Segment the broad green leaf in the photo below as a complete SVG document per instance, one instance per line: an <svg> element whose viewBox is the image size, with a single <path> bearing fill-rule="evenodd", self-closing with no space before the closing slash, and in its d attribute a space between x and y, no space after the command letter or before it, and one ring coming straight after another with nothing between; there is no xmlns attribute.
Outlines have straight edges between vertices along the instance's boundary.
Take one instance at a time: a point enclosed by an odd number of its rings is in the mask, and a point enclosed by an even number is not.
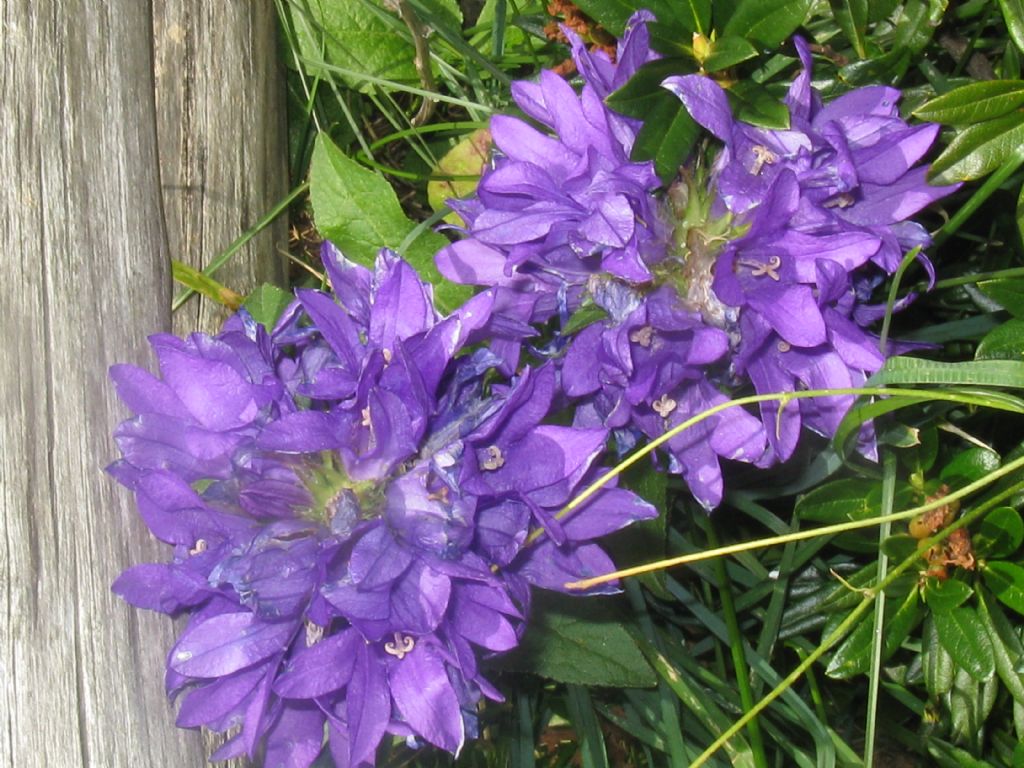
<svg viewBox="0 0 1024 768"><path fill-rule="evenodd" d="M670 76L693 71L693 63L681 58L666 57L649 62L640 67L627 83L609 95L604 101L613 109L623 114L640 119L648 119L655 106L671 99L678 103L678 98L661 87L662 81Z"/></svg>
<svg viewBox="0 0 1024 768"><path fill-rule="evenodd" d="M926 689L930 697L935 699L949 691L953 684L953 659L940 641L934 617L928 616L924 623L922 646L924 677Z"/></svg>
<svg viewBox="0 0 1024 768"><path fill-rule="evenodd" d="M995 604L983 589L979 590L978 615L985 627L992 645L997 673L1016 702L1024 705L1024 674L1020 670L1020 665L1024 658L1024 649L1021 645L1021 641L1014 628L997 604Z"/></svg>
<svg viewBox="0 0 1024 768"><path fill-rule="evenodd" d="M949 91L929 101L914 111L915 116L923 120L961 126L984 122L1007 114L1024 104L1024 82L1013 80L995 80L974 82Z"/></svg>
<svg viewBox="0 0 1024 768"><path fill-rule="evenodd" d="M722 31L723 36L734 36L743 37L765 47L772 47L786 40L804 21L809 13L811 4L810 0L740 0L734 12Z"/></svg>
<svg viewBox="0 0 1024 768"><path fill-rule="evenodd" d="M940 473L940 480L950 485L955 489L965 486L980 479L1000 467L1000 456L993 451L978 447L972 447L958 453L943 467Z"/></svg>
<svg viewBox="0 0 1024 768"><path fill-rule="evenodd" d="M439 211L445 206L448 199L461 199L470 196L476 189L481 174L490 156L491 138L489 130L482 127L464 137L441 158L436 169L437 174L456 177L473 177L429 181L427 185L427 194L428 202L434 211ZM459 225L464 223L458 214L452 212L443 217L446 222Z"/></svg>
<svg viewBox="0 0 1024 768"><path fill-rule="evenodd" d="M631 156L634 161L654 160L656 173L664 183L669 184L677 175L679 167L686 159L701 130L684 107L681 101L666 91L665 95L668 99L659 99L648 115L644 125L638 134L633 147Z"/></svg>
<svg viewBox="0 0 1024 768"><path fill-rule="evenodd" d="M607 600L589 597L585 599L538 592L531 610L531 627L519 649L503 658L502 666L564 682L584 685L618 687L649 687L656 684L657 677L624 624L620 622Z"/></svg>
<svg viewBox="0 0 1024 768"><path fill-rule="evenodd" d="M1024 187L1023 185L1018 195L1015 214L1018 232L1023 239L1024 237Z"/></svg>
<svg viewBox="0 0 1024 768"><path fill-rule="evenodd" d="M798 499L794 511L801 519L830 524L866 519L880 514L881 506L881 487L876 481L858 478L843 478L819 486ZM897 490L896 504L899 509L911 497L911 491L906 485Z"/></svg>
<svg viewBox="0 0 1024 768"><path fill-rule="evenodd" d="M973 593L971 587L964 582L954 578L942 580L932 577L927 579L923 592L924 601L936 616L935 620L940 623L943 619L941 614L947 614L964 603Z"/></svg>
<svg viewBox="0 0 1024 768"><path fill-rule="evenodd" d="M738 82L727 90L736 118L764 128L775 129L784 129L789 127L789 111L781 99L753 80L746 79Z"/></svg>
<svg viewBox="0 0 1024 768"><path fill-rule="evenodd" d="M1024 523L1019 512L1012 507L1005 506L994 509L978 524L977 529L972 532L972 541L976 554L986 559L1007 557L1015 553L1024 540Z"/></svg>
<svg viewBox="0 0 1024 768"><path fill-rule="evenodd" d="M836 679L847 679L866 669L870 659L873 630L872 618L870 614L863 618L837 648L833 654L826 668L826 674Z"/></svg>
<svg viewBox="0 0 1024 768"><path fill-rule="evenodd" d="M1024 2L1021 0L999 0L999 5L1010 36L1019 51L1024 51Z"/></svg>
<svg viewBox="0 0 1024 768"><path fill-rule="evenodd" d="M225 286L209 276L189 265L176 260L172 260L172 276L175 281L188 288L232 310L236 310L243 304L243 297L233 290Z"/></svg>
<svg viewBox="0 0 1024 768"><path fill-rule="evenodd" d="M286 307L294 300L294 295L274 285L264 283L259 286L250 295L245 298L243 305L256 321L268 329L272 329L277 320Z"/></svg>
<svg viewBox="0 0 1024 768"><path fill-rule="evenodd" d="M919 548L919 540L908 534L895 534L884 539L881 544L881 551L892 560L897 562L901 562L917 552Z"/></svg>
<svg viewBox="0 0 1024 768"><path fill-rule="evenodd" d="M970 361L955 363L948 363L902 356L891 358L882 370L872 378L872 383L890 385L923 384L973 385L1024 388L1024 362L1006 361Z"/></svg>
<svg viewBox="0 0 1024 768"><path fill-rule="evenodd" d="M834 19L848 39L859 57L863 60L867 55L865 47L864 35L868 20L869 4L868 0L830 0Z"/></svg>
<svg viewBox="0 0 1024 768"><path fill-rule="evenodd" d="M1024 615L1024 567L1008 562L996 560L987 562L983 570L983 577L985 584L994 595L1007 606L1019 614Z"/></svg>
<svg viewBox="0 0 1024 768"><path fill-rule="evenodd" d="M856 675L866 673L869 669L872 651L873 623L872 617L868 616L858 624L850 635L842 642L833 655L826 670L826 674L837 679L847 679ZM883 631L883 639L882 660L887 660L898 650L921 617L916 585L906 596L897 609L895 600L887 600Z"/></svg>
<svg viewBox="0 0 1024 768"><path fill-rule="evenodd" d="M975 359L980 360L1024 360L1024 320L1014 318L1007 321L989 332L979 343L975 353Z"/></svg>
<svg viewBox="0 0 1024 768"><path fill-rule="evenodd" d="M414 62L415 51L411 41L402 36L404 26L397 16L390 18L386 10L373 8L361 0L303 0L291 6L299 51L306 60L306 66L316 72L315 62L323 62L345 70L349 73L339 75L350 87L357 88L364 84L358 75L365 74L378 78L406 83L419 82Z"/></svg>
<svg viewBox="0 0 1024 768"><path fill-rule="evenodd" d="M877 482L856 478L845 478L821 485L798 499L794 511L800 519L831 524L859 520L878 515L881 504L881 492Z"/></svg>
<svg viewBox="0 0 1024 768"><path fill-rule="evenodd" d="M994 119L967 127L957 134L945 150L932 164L929 174L934 183L943 184L979 179L1004 163L1016 153L1020 152L1024 139L1024 111L1017 111Z"/></svg>
<svg viewBox="0 0 1024 768"><path fill-rule="evenodd" d="M981 622L973 609L960 606L942 615L935 615L933 619L939 642L952 658L956 666L964 670L975 680L982 681L990 677L994 672L994 657L990 641Z"/></svg>
<svg viewBox="0 0 1024 768"><path fill-rule="evenodd" d="M336 245L346 257L365 266L372 266L380 249L386 247L398 250L416 227L404 214L393 189L380 175L360 165L340 151L325 135L321 134L314 150L310 172L310 195L316 223L321 234ZM435 303L441 311L447 313L461 304L472 293L468 287L450 283L441 276L434 263L434 254L449 241L431 230L424 230L400 253L418 272L423 280L434 285Z"/></svg>
<svg viewBox="0 0 1024 768"><path fill-rule="evenodd" d="M757 56L757 50L746 38L735 36L726 36L710 42L710 52L702 63L703 69L708 72L716 72L730 67Z"/></svg>
<svg viewBox="0 0 1024 768"><path fill-rule="evenodd" d="M1009 278L1007 279L986 280L977 283L977 287L987 296L996 302L1016 318L1024 319L1024 280Z"/></svg>

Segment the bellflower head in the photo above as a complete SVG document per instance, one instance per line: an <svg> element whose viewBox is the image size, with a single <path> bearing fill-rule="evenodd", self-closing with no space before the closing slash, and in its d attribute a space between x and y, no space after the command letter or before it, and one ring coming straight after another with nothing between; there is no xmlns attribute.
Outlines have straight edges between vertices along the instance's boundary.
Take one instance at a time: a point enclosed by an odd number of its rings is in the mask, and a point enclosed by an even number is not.
<svg viewBox="0 0 1024 768"><path fill-rule="evenodd" d="M168 657L167 693L180 699L179 726L236 731L212 759L262 753L267 764L307 768L326 748L339 765L369 766L387 733L457 753L475 733L479 699L502 697L480 672L480 657L514 649L525 628L531 585L562 590L565 583L615 569L594 539L655 512L629 491L606 487L569 515L565 502L595 475L608 430L542 425L557 389L554 368L527 369L509 384L483 390L482 377L497 361L488 350L456 356L489 315L495 294L485 292L445 319L437 315L428 289L403 260L384 250L372 272L346 261L327 245L324 256L334 293L302 290L270 333L241 313L218 336L154 337L161 377L128 365L111 370L120 395L135 413L115 433L123 456L110 471L136 494L140 512L155 536L173 546L171 562L138 565L119 576L113 589L133 605L189 618Z"/></svg>
<svg viewBox="0 0 1024 768"><path fill-rule="evenodd" d="M695 120L723 143L713 163L684 167L678 180L662 193L649 165L627 160L639 125L592 101L622 85L652 54L645 51L647 13L633 17L618 65L589 56L576 40L572 49L585 83L577 99L553 73L514 89L521 108L552 132L542 135L520 122L496 117L499 154L473 200L462 203L469 235L437 256L442 271L452 279L491 286L534 302L514 318L521 322L546 322L558 312L563 328L571 312L590 305L600 318L545 351L561 362L564 392L576 401L576 426L611 428L621 451L629 450L639 436L657 437L733 394L752 387L757 393L859 386L885 362L876 337L865 329L879 317L879 308L866 303L874 285L897 268L905 251L929 243L927 232L910 217L954 188L929 186L919 162L936 136L936 126L909 126L897 113L898 90L886 87L860 88L825 105L811 86L809 46L795 40L802 68L786 96L791 125L782 131L761 128L733 119L725 91L711 78L695 75L668 78L663 85L683 100ZM740 409L725 410L669 440L661 450L670 471L682 474L697 499L709 510L719 503L723 493L720 458L770 465L791 457L803 426L829 437L853 400L847 396L762 405L760 420ZM615 156L613 176L595 171L582 158L609 158ZM861 450L873 453L870 429L863 431Z"/></svg>
<svg viewBox="0 0 1024 768"><path fill-rule="evenodd" d="M678 283L684 301L735 337L732 374L749 379L757 392L858 387L885 362L876 337L864 329L878 314L863 304L864 285L897 269L905 251L930 243L926 230L908 218L957 187L932 187L925 181L926 167L916 165L935 140L937 125L908 126L897 114L898 90L883 85L856 89L825 105L810 85L811 58L806 42L798 37L795 42L803 68L785 97L791 118L788 130L768 130L733 120L724 90L710 78L693 75L669 78L663 85L680 97L696 121L724 143L703 190L678 192L689 211L677 227L676 272L693 272L686 262L703 262L702 279L684 279ZM780 412L778 402L761 405L770 448L760 463L784 460L793 453L802 424L823 435L832 435L854 398L847 396L792 402ZM692 224L694 203L703 196L705 224ZM874 447L867 434L861 448L871 456ZM922 255L919 260L931 275L931 263Z"/></svg>
<svg viewBox="0 0 1024 768"><path fill-rule="evenodd" d="M659 184L651 162L637 163L628 159L640 123L609 110L602 101L611 90L625 83L640 65L652 58L645 23L652 15L643 11L633 17L619 46L617 65L611 63L603 53L589 54L575 33L567 29L577 67L587 80L579 96L561 76L543 70L538 81L513 83L512 95L523 112L555 135L540 131L521 119L500 114L492 119L490 129L497 151L492 167L481 179L475 199L450 203L467 223L468 237L442 250L436 259L443 274L457 282L505 286L526 294L542 294L532 319L548 319L557 309L556 299L561 292L573 305L590 275L606 272L631 281L643 281L651 277L647 264L661 249L666 230L658 221L656 204L650 193Z"/></svg>

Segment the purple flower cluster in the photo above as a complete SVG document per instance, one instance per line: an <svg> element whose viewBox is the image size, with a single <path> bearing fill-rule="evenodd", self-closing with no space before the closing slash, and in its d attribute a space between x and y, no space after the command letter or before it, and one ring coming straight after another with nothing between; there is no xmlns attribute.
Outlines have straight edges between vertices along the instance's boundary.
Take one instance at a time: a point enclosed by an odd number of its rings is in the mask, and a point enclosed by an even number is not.
<svg viewBox="0 0 1024 768"><path fill-rule="evenodd" d="M114 591L136 606L187 617L187 625L168 656L166 684L169 695L181 699L177 725L233 732L212 759L261 755L265 765L307 768L327 748L338 766L373 766L378 745L389 734L458 753L467 737L475 736L477 702L502 697L480 672L480 657L514 649L522 637L532 586L563 590L565 582L614 570L610 560L594 539L656 512L630 491L607 486L568 516L559 511L597 473L608 430L542 424L559 390L554 366L525 369L507 383L484 388L483 377L499 361L486 348L471 354L462 348L493 311L495 291L484 292L448 318L437 317L429 291L405 262L384 250L373 272L345 261L328 246L324 255L334 293L303 290L271 332L241 312L216 336L152 337L161 376L124 364L110 371L120 396L135 414L114 432L123 457L109 471L135 493L141 515L155 536L174 547L171 562L136 565L117 578Z"/></svg>
<svg viewBox="0 0 1024 768"><path fill-rule="evenodd" d="M790 128L770 131L734 119L724 90L712 78L696 75L670 77L663 85L679 97L695 120L723 144L711 166L695 163L663 192L650 163L631 162L629 155L639 124L614 113L601 99L650 59L645 25L650 14L635 15L620 45L617 67L601 54L590 54L569 31L577 66L587 80L579 97L557 76L543 72L538 83L518 84L512 91L521 110L551 131L543 134L523 121L501 116L492 121L497 153L473 200L455 204L465 220L467 237L438 253L438 266L451 280L493 286L511 295L502 304L507 324L547 322L590 306L604 316L560 344L563 391L575 401L575 425L613 429L621 450L628 450L641 435L656 437L736 393L858 387L885 362L876 337L868 329L885 311L867 303L874 287L900 264L905 251L930 242L925 229L907 219L954 188L928 186L920 160L936 136L935 125L909 126L897 113L898 90L881 86L856 89L824 106L810 83L811 56L804 40L795 41L802 67L786 98ZM695 497L709 510L720 503L723 492L720 458L767 466L791 457L803 427L826 436L834 434L853 397L839 396L763 404L759 417L737 408L722 412L668 441L664 454L670 471L683 475ZM875 448L868 430L860 447L870 456Z"/></svg>

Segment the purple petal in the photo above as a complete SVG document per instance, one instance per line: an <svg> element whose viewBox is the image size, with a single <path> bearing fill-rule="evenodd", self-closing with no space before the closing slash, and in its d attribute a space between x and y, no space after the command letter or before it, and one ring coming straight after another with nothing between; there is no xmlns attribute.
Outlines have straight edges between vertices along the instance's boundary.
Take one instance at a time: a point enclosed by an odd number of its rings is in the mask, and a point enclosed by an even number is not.
<svg viewBox="0 0 1024 768"><path fill-rule="evenodd" d="M253 665L284 649L295 632L295 625L291 622L264 622L250 612L221 614L188 629L171 652L169 666L179 673L192 677L219 677Z"/></svg>
<svg viewBox="0 0 1024 768"><path fill-rule="evenodd" d="M190 728L204 725L220 731L213 724L219 724L231 714L240 711L246 699L266 675L266 670L262 666L236 673L191 690L182 702L176 722L177 727Z"/></svg>
<svg viewBox="0 0 1024 768"><path fill-rule="evenodd" d="M357 644L362 643L362 639L356 631L350 629L326 638L311 647L298 651L282 670L274 684L274 692L284 698L312 699L345 687L351 679L356 659Z"/></svg>
<svg viewBox="0 0 1024 768"><path fill-rule="evenodd" d="M386 728L391 715L391 699L388 689L388 683L384 667L377 659L371 647L364 644L358 646L357 659L347 693L347 718L350 748L349 764L355 768L365 763L374 764L374 755Z"/></svg>
<svg viewBox="0 0 1024 768"><path fill-rule="evenodd" d="M748 304L762 314L769 324L773 328L790 344L803 347L812 347L826 342L826 328L812 290L809 286L767 284L768 280L762 282L766 283L753 292L748 292Z"/></svg>
<svg viewBox="0 0 1024 768"><path fill-rule="evenodd" d="M319 755L323 746L324 724L324 717L320 709L311 704L303 704L285 703L277 719L266 734L266 749L262 765L266 768L309 768Z"/></svg>
<svg viewBox="0 0 1024 768"><path fill-rule="evenodd" d="M132 365L121 364L110 367L109 374L122 401L135 413L158 413L188 421L191 420L191 415L185 406L169 386L144 369Z"/></svg>
<svg viewBox="0 0 1024 768"><path fill-rule="evenodd" d="M597 538L621 529L638 520L652 519L658 516L657 510L631 491L617 488L604 488L581 506L574 510L562 521L564 530L569 540L577 542Z"/></svg>
<svg viewBox="0 0 1024 768"><path fill-rule="evenodd" d="M527 556L522 562L518 570L519 575L538 587L575 594L613 594L620 591L617 582L603 584L586 591L569 590L565 587L566 583L609 573L615 570L614 564L605 552L597 545L587 543L572 547L559 548L549 539L543 539L529 549Z"/></svg>
<svg viewBox="0 0 1024 768"><path fill-rule="evenodd" d="M454 754L459 752L465 741L465 730L458 698L448 677L444 661L433 647L420 641L410 653L390 666L388 674L392 693L397 709L414 730L429 742Z"/></svg>
<svg viewBox="0 0 1024 768"><path fill-rule="evenodd" d="M694 120L726 144L731 145L734 121L725 92L716 82L707 77L698 75L671 76L662 82L662 86L679 97Z"/></svg>

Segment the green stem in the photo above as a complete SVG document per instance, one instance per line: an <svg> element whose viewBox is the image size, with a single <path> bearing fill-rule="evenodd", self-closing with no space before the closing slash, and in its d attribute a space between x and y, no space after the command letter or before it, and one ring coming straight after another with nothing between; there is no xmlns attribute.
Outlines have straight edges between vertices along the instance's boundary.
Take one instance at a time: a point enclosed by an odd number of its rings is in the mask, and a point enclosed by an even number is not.
<svg viewBox="0 0 1024 768"><path fill-rule="evenodd" d="M861 619L878 595L901 575L917 563L921 555L916 551L893 569L884 580L865 592L864 598L838 626L788 675L768 694L725 731L691 764L689 768L698 768L706 763L711 756L792 685L819 659L830 649L842 640L846 635ZM958 520L932 537L922 540L919 547L923 551L939 543L954 531L964 527L1024 489L1024 482L1018 482L965 514Z"/></svg>
<svg viewBox="0 0 1024 768"><path fill-rule="evenodd" d="M637 450L615 466L600 476L556 513L555 517L560 520L584 503L611 481L665 443L686 430L719 413L733 408L773 401L778 401L785 405L788 401L821 397L848 396L908 397L921 401L934 400L998 408L999 406L988 399L960 392L928 391L902 388L868 387L821 389L780 392L748 396L725 401L709 408L679 424ZM525 543L530 544L542 535L543 529L535 529ZM1014 410L1004 406L1003 410Z"/></svg>
<svg viewBox="0 0 1024 768"><path fill-rule="evenodd" d="M749 711L755 704L747 671L750 667L744 649L744 636L740 627L724 559L716 558L713 564L720 595L723 615L729 636L729 645L743 712ZM757 768L769 768L759 718L752 718L747 725L754 761ZM709 542L712 547L719 547L721 543L713 523L708 521L706 527Z"/></svg>
<svg viewBox="0 0 1024 768"><path fill-rule="evenodd" d="M972 494L1000 478L1024 468L1024 455L998 469L954 492L916 507L888 515L857 520L731 545L691 553L566 584L567 589L586 589L607 582L686 564L771 546L847 532L891 522L910 519L921 514Z"/></svg>
<svg viewBox="0 0 1024 768"><path fill-rule="evenodd" d="M869 673L869 684L863 760L865 768L872 768L874 749L881 665L884 648L884 636L885 600L880 600L875 603L872 652ZM892 451L887 451L884 458L882 488L882 517L891 515L893 511L896 476L896 457ZM888 559L881 545L890 534L890 522L883 522L878 531L879 550L876 575L876 582L883 583L887 575Z"/></svg>
<svg viewBox="0 0 1024 768"><path fill-rule="evenodd" d="M986 180L943 226L935 236L932 245L936 247L940 246L962 226L977 210L1024 162L1024 152L1019 151L1015 153Z"/></svg>
<svg viewBox="0 0 1024 768"><path fill-rule="evenodd" d="M893 278L887 298L886 312L884 317L879 340L879 349L882 355L885 356L888 336L894 307L899 287L905 270L918 258L921 249L918 245L904 256Z"/></svg>
<svg viewBox="0 0 1024 768"><path fill-rule="evenodd" d="M988 280L1011 278L1024 277L1024 267L1018 267L986 272L974 273L957 277L937 281L934 286L934 290L946 289L963 285L974 284Z"/></svg>
<svg viewBox="0 0 1024 768"><path fill-rule="evenodd" d="M202 270L201 274L210 277L228 262L230 258L285 211L299 197L309 189L309 181L299 185L262 217L254 226L244 232L223 251L214 258L207 267ZM196 292L188 288L173 299L172 311L176 311Z"/></svg>

